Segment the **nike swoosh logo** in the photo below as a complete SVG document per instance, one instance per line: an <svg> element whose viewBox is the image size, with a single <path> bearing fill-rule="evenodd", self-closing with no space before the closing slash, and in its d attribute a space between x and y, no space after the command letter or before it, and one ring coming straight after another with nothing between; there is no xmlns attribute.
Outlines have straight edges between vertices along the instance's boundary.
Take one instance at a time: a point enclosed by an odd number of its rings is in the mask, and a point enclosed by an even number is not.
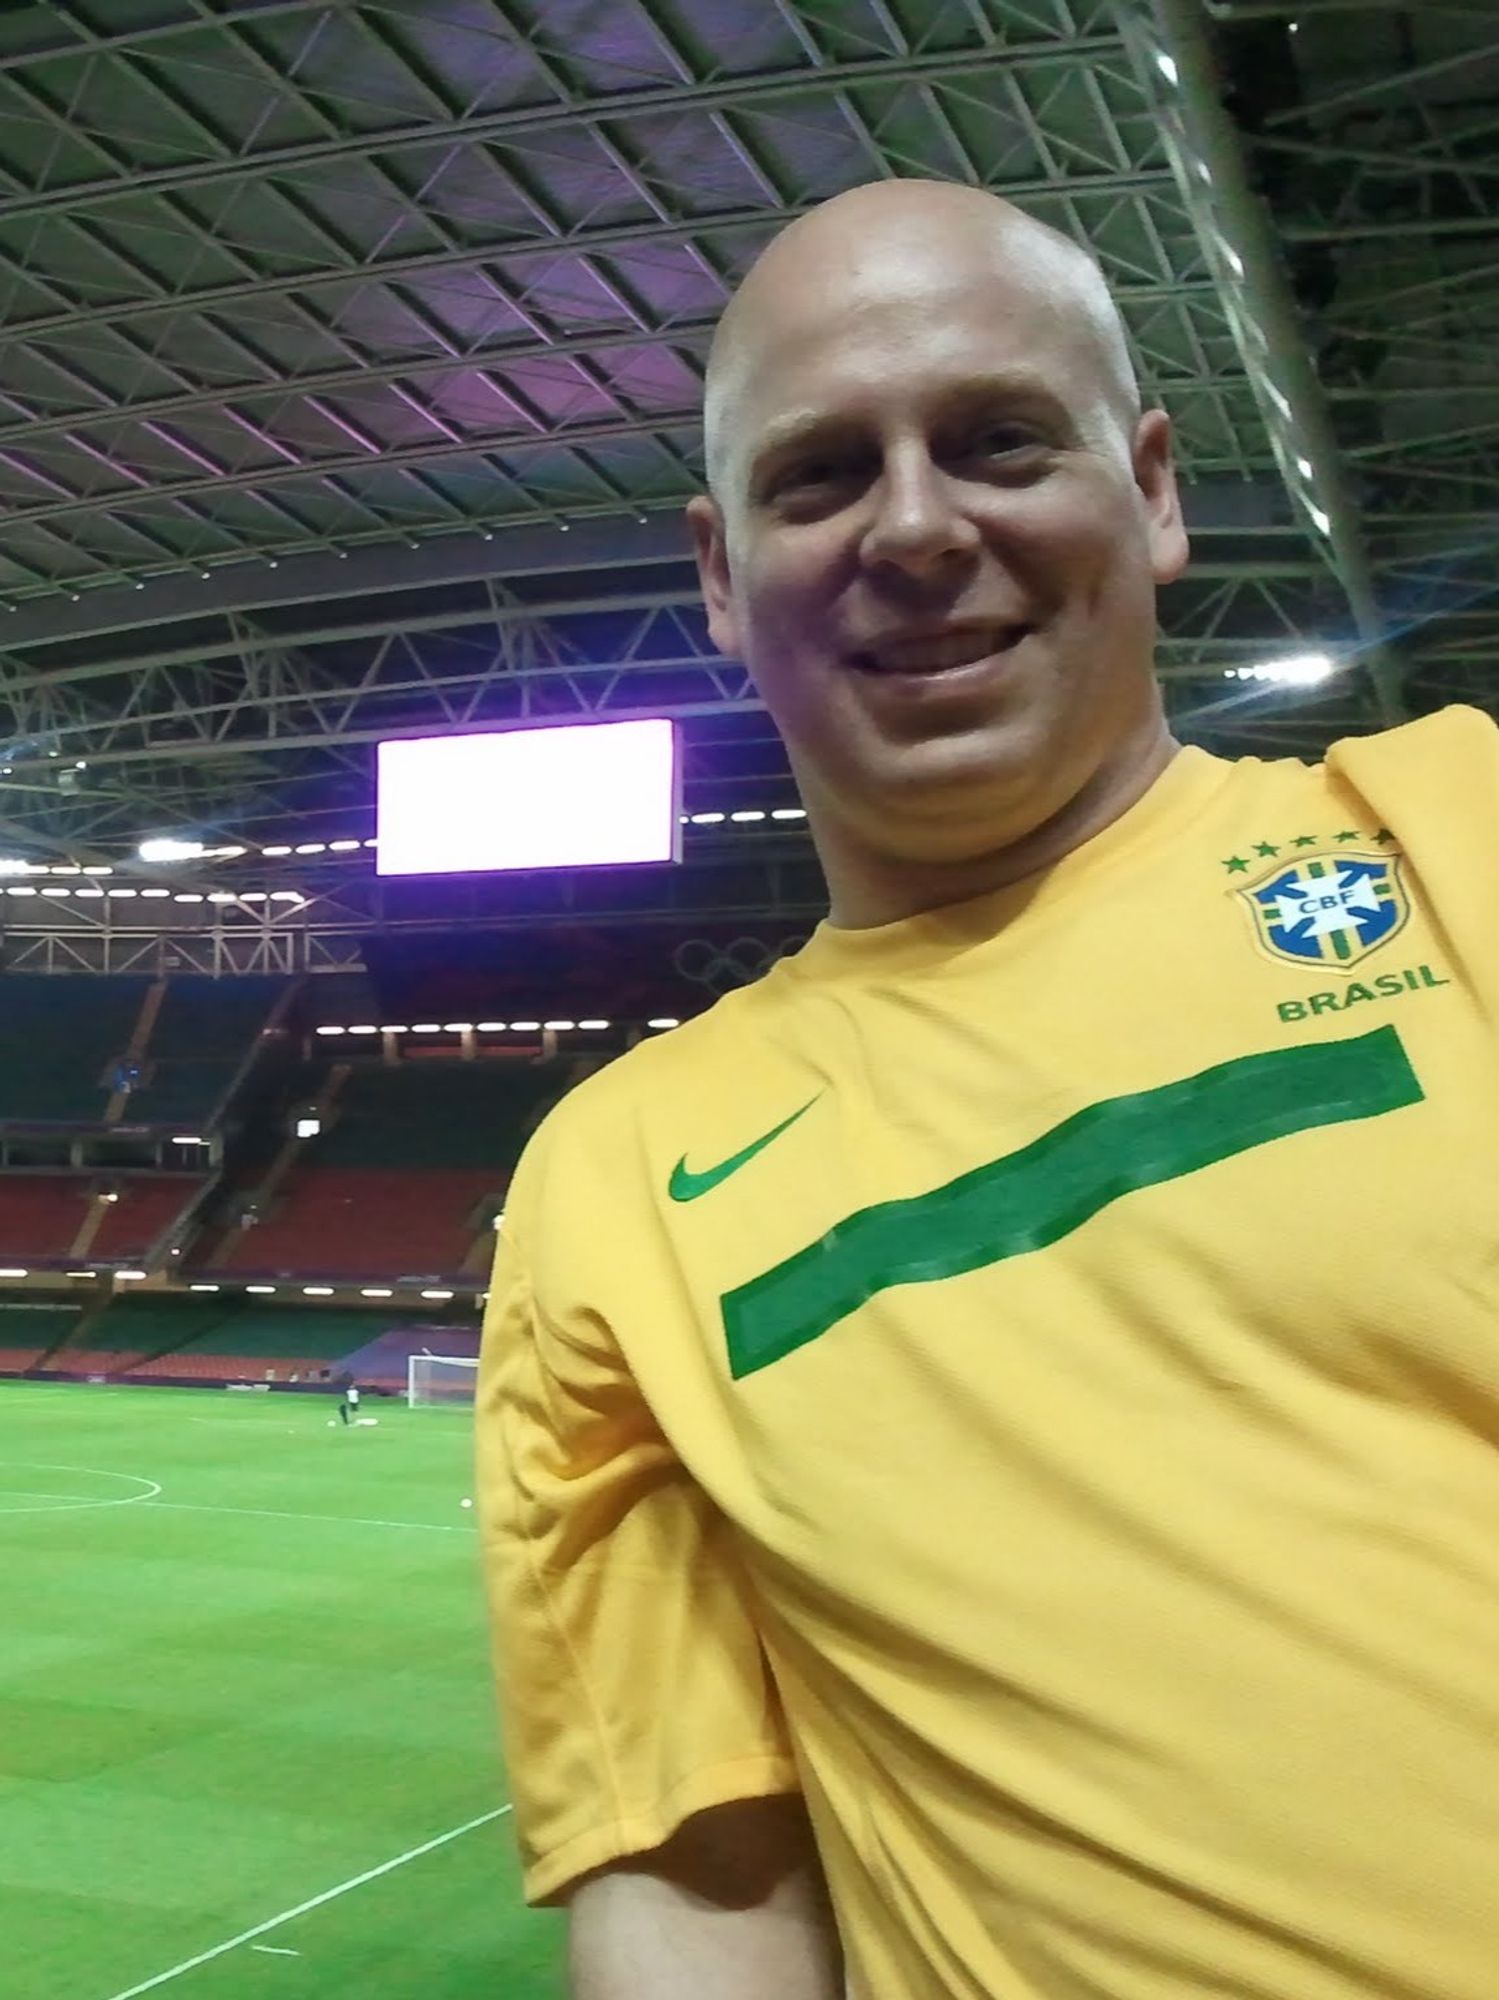
<svg viewBox="0 0 1499 2000"><path fill-rule="evenodd" d="M715 1189L768 1147L803 1116L820 1097L820 1093L771 1130L741 1150L710 1169L696 1173L689 1170L684 1156L672 1170L667 1193L673 1201L681 1203L691 1202Z"/></svg>

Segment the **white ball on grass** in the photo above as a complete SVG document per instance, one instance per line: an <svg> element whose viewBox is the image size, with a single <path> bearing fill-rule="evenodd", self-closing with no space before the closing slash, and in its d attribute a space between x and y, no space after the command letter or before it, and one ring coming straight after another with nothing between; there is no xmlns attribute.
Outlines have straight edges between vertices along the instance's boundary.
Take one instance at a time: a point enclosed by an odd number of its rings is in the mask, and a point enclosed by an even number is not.
<svg viewBox="0 0 1499 2000"><path fill-rule="evenodd" d="M465 1509L471 1509L473 1505L472 1498L464 1497L460 1503L461 1507Z"/></svg>

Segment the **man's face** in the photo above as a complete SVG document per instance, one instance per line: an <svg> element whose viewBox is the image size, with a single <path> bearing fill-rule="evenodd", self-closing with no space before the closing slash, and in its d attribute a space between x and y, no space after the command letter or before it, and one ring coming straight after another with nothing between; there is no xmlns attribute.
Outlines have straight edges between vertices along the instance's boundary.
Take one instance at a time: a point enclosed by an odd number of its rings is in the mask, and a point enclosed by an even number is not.
<svg viewBox="0 0 1499 2000"><path fill-rule="evenodd" d="M697 502L693 518L715 643L745 661L786 742L815 823L830 816L870 852L931 861L964 859L1032 833L1160 722L1153 673L1156 587L1186 562L1165 417L1133 418L1101 334L1047 259L1036 269L908 246L815 272L756 312L729 367L718 507Z"/></svg>

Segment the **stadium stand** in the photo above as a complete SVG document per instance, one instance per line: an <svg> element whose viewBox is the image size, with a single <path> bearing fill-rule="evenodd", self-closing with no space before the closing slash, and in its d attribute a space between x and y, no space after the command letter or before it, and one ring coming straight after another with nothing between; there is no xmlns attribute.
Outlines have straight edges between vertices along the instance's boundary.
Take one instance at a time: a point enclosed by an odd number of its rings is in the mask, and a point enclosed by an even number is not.
<svg viewBox="0 0 1499 2000"><path fill-rule="evenodd" d="M289 1175L280 1200L261 1221L238 1232L215 1272L223 1275L333 1278L452 1277L461 1273L481 1222L483 1204L494 1196L502 1178L497 1170L326 1169L308 1166Z"/></svg>
<svg viewBox="0 0 1499 2000"><path fill-rule="evenodd" d="M181 1217L206 1184L202 1176L183 1174L110 1176L0 1172L0 1261L35 1268L59 1265L85 1258L104 1263L124 1263L145 1257ZM106 1190L118 1198L105 1200Z"/></svg>
<svg viewBox="0 0 1499 2000"><path fill-rule="evenodd" d="M121 1373L140 1353L135 1337L136 1329L130 1320L115 1317L125 1309L123 1304L84 1313L72 1338L49 1357L46 1366L50 1372L79 1377L112 1376Z"/></svg>
<svg viewBox="0 0 1499 2000"><path fill-rule="evenodd" d="M0 1375L19 1374L41 1362L58 1344L69 1337L79 1323L82 1308L61 1302L43 1304L0 1301Z"/></svg>
<svg viewBox="0 0 1499 2000"><path fill-rule="evenodd" d="M352 1068L338 1100L336 1122L316 1144L319 1164L346 1168L473 1169L490 1173L500 1166L507 1176L531 1130L551 1104L578 1079L579 1066L570 1062L539 1063L490 1059L478 1061L419 1061L394 1067Z"/></svg>
<svg viewBox="0 0 1499 2000"><path fill-rule="evenodd" d="M511 1063L501 1060L350 1069L332 1102L330 1129L303 1147L252 1223L235 1231L214 1252L209 1267L216 1275L451 1279L472 1271L476 1251L526 1138L542 1114L581 1074L578 1064Z"/></svg>
<svg viewBox="0 0 1499 2000"><path fill-rule="evenodd" d="M260 1037L290 993L290 982L278 977L245 975L228 982L199 975L181 975L169 979L146 1046L145 1080L130 1096L129 1117L132 1124L171 1125L196 1135L216 1118L254 1058Z"/></svg>
<svg viewBox="0 0 1499 2000"><path fill-rule="evenodd" d="M88 1220L93 1179L76 1175L8 1172L0 1176L0 1260L13 1264L38 1265L65 1261Z"/></svg>
<svg viewBox="0 0 1499 2000"><path fill-rule="evenodd" d="M109 1269L135 1266L182 1281L208 1239L192 1241L208 1199L218 1233L234 1217L215 1272L231 1279L461 1281L470 1295L489 1259L492 1219L525 1138L548 1106L595 1062L500 1059L255 1067L294 987L284 979L6 977L0 979L0 1054L0 1122L11 1167L0 1168L0 1267L105 1274L89 1294L33 1307L21 1300L0 1322L0 1371L126 1382L326 1382L354 1364L373 1388L403 1389L410 1352L473 1354L478 1330L471 1318L432 1325L434 1308L313 1308L243 1296L128 1286L110 1298ZM288 1102L317 1105L326 1127L311 1143L288 1138ZM213 1172L182 1169L178 1132L212 1143ZM40 1048L38 1085L17 1039ZM234 1189L217 1164L227 1144ZM241 1206L260 1213L244 1227Z"/></svg>
<svg viewBox="0 0 1499 2000"><path fill-rule="evenodd" d="M212 1382L319 1377L325 1370L340 1374L347 1359L392 1330L392 1315L366 1309L271 1307L240 1299L160 1294L117 1300L88 1331L87 1345L55 1354L54 1366L72 1375L101 1374L124 1381L176 1380ZM473 1333L462 1351L472 1351Z"/></svg>
<svg viewBox="0 0 1499 2000"><path fill-rule="evenodd" d="M260 1036L289 998L294 983L282 978L245 976L229 981L187 974L160 981L141 975L78 978L13 973L0 976L0 1123L29 1126L108 1127L125 1115L132 1126L199 1128L211 1120L254 1057Z"/></svg>
<svg viewBox="0 0 1499 2000"><path fill-rule="evenodd" d="M255 1063L267 1032L291 1002L296 982L272 976L217 980L199 975L85 977L0 974L0 1122L12 1166L0 1171L0 1263L43 1269L79 1261L121 1265L163 1256L210 1182L200 1174L152 1169L152 1161L169 1161L169 1140L185 1133L197 1140L212 1130Z"/></svg>
<svg viewBox="0 0 1499 2000"><path fill-rule="evenodd" d="M129 1048L152 982L147 976L124 975L108 978L75 978L11 972L0 976L0 1121L31 1125L102 1126L113 1091L113 1069Z"/></svg>
<svg viewBox="0 0 1499 2000"><path fill-rule="evenodd" d="M98 1230L83 1250L92 1259L107 1263L146 1258L207 1185L205 1177L181 1174L163 1174L154 1176L122 1177L114 1184L119 1193L119 1201L106 1205Z"/></svg>

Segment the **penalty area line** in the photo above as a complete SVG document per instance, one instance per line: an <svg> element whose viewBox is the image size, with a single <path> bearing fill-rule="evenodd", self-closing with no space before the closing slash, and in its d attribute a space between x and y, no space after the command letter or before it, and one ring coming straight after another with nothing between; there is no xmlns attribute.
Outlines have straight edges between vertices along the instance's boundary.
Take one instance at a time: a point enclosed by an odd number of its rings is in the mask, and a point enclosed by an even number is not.
<svg viewBox="0 0 1499 2000"><path fill-rule="evenodd" d="M139 1504L148 1504L158 1510L208 1512L257 1518L265 1518L348 1526L386 1528L445 1533L464 1532L464 1524L419 1523L360 1517L333 1516L257 1508L248 1508L201 1503L168 1502L141 1496Z"/></svg>
<svg viewBox="0 0 1499 2000"><path fill-rule="evenodd" d="M144 1981L110 1996L110 2000L131 2000L264 1935L282 1925L325 1905L343 1894L379 1878L513 1811L508 1803L472 1819L373 1868L367 1870L255 1926Z"/></svg>

